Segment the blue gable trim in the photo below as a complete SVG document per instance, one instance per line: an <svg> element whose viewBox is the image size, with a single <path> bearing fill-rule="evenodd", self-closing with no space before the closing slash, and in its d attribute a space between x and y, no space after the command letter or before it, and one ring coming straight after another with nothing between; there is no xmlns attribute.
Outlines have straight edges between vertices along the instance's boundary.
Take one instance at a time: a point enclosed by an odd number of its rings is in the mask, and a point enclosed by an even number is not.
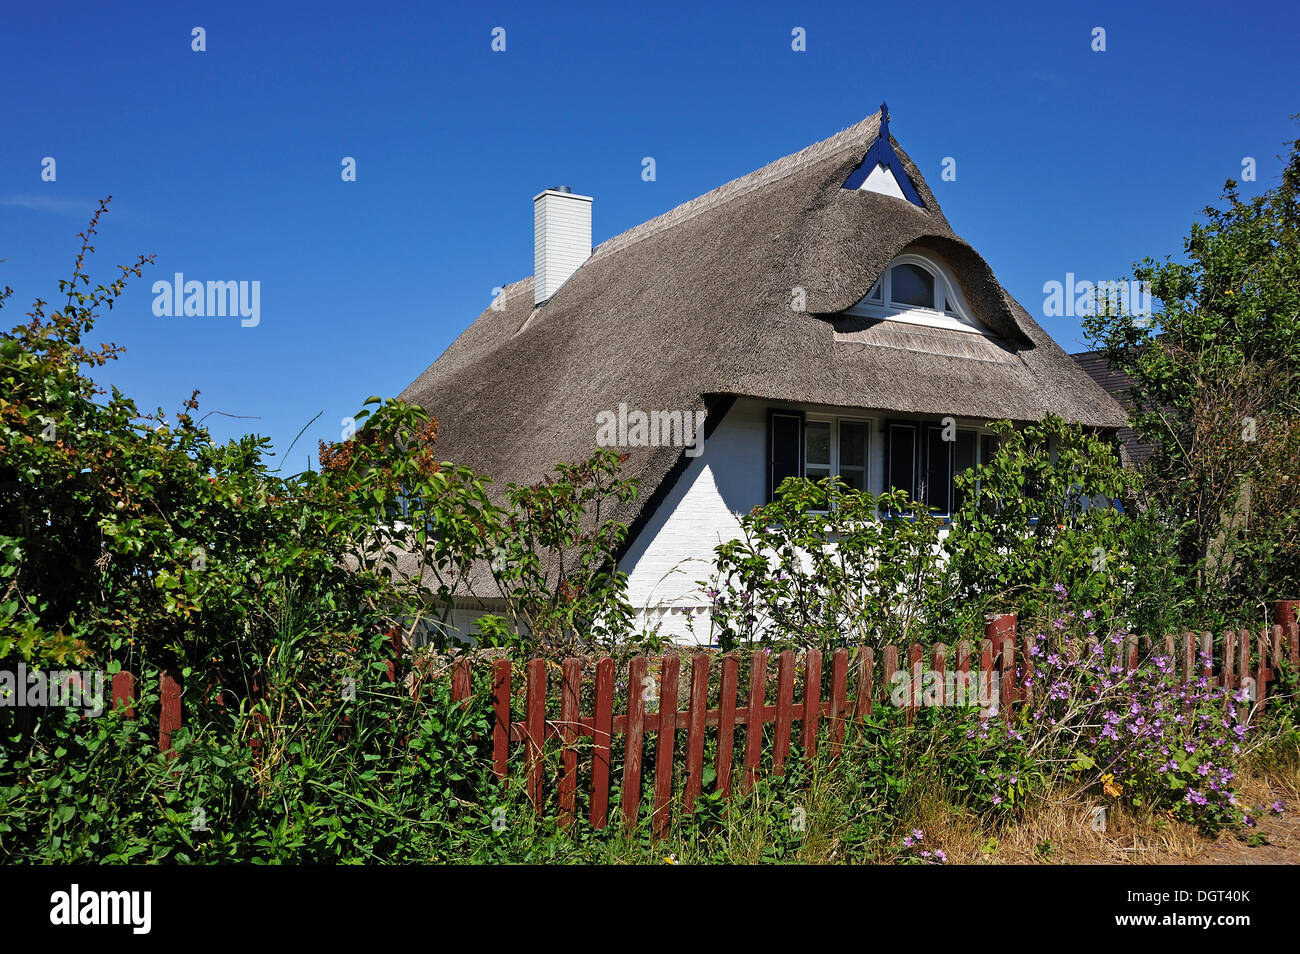
<svg viewBox="0 0 1300 954"><path fill-rule="evenodd" d="M889 125L889 115L887 104L882 102L880 112L881 116L879 135L859 165L855 167L844 183L843 189L857 190L868 177L877 165L883 166L894 176L907 200L919 207L925 208L890 141Z"/></svg>

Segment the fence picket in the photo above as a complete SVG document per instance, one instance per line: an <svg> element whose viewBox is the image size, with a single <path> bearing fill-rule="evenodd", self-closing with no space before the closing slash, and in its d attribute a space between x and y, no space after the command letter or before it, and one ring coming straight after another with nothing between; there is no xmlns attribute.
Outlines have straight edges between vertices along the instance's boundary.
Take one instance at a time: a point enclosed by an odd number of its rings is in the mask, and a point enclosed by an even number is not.
<svg viewBox="0 0 1300 954"><path fill-rule="evenodd" d="M641 789L641 763L644 731L647 658L639 654L629 661L628 700L623 796L623 811L625 827L630 831L637 826Z"/></svg>
<svg viewBox="0 0 1300 954"><path fill-rule="evenodd" d="M508 758L511 723L511 690L512 666L509 659L497 659L493 665L493 705L494 709L493 744L494 771L498 778L505 781L508 771Z"/></svg>
<svg viewBox="0 0 1300 954"><path fill-rule="evenodd" d="M817 734L821 712L821 670L822 658L820 650L812 649L806 654L805 665L804 691L802 724L802 746L805 759L810 761L815 757L817 748Z"/></svg>
<svg viewBox="0 0 1300 954"><path fill-rule="evenodd" d="M1250 649L1251 635L1248 630L1242 629L1237 633L1238 661L1237 677L1239 682L1233 688L1240 688L1250 676L1251 672L1250 659L1251 653Z"/></svg>
<svg viewBox="0 0 1300 954"><path fill-rule="evenodd" d="M562 762L559 792L560 823L563 828L571 825L575 818L578 765L578 753L576 744L579 733L579 704L582 678L580 659L566 658L562 665L560 728L562 747Z"/></svg>
<svg viewBox="0 0 1300 954"><path fill-rule="evenodd" d="M909 694L906 718L909 724L913 721L916 710L921 700L923 677L922 648L914 642L909 645L908 656L908 680Z"/></svg>
<svg viewBox="0 0 1300 954"><path fill-rule="evenodd" d="M773 757L773 774L779 777L784 775L784 768L790 745L792 723L794 716L793 691L795 662L793 651L785 650L778 658L778 680L776 722L774 732Z"/></svg>
<svg viewBox="0 0 1300 954"><path fill-rule="evenodd" d="M768 654L761 650L751 657L749 694L747 704L747 719L744 758L744 774L741 791L748 793L754 785L761 749L763 718L766 691Z"/></svg>
<svg viewBox="0 0 1300 954"><path fill-rule="evenodd" d="M527 672L525 733L527 741L528 774L527 779L527 796L539 813L542 808L543 786L543 749L545 738L545 712L547 685L547 676L545 660L533 659L528 662Z"/></svg>
<svg viewBox="0 0 1300 954"><path fill-rule="evenodd" d="M472 681L471 660L467 658L458 659L453 669L452 684L452 701L468 701L472 694Z"/></svg>
<svg viewBox="0 0 1300 954"><path fill-rule="evenodd" d="M176 755L172 748L172 736L182 726L182 676L176 668L166 668L159 673L159 686L161 707L159 725L159 749L167 753L169 759Z"/></svg>
<svg viewBox="0 0 1300 954"><path fill-rule="evenodd" d="M947 645L938 642L933 648L932 657L932 669L935 674L935 681L937 689L936 702L941 706L954 701L947 697Z"/></svg>
<svg viewBox="0 0 1300 954"><path fill-rule="evenodd" d="M125 671L120 671L113 676L111 685L112 689L112 704L115 711L121 706L127 719L135 718L134 702L135 698L135 678L132 673Z"/></svg>
<svg viewBox="0 0 1300 954"><path fill-rule="evenodd" d="M890 699L890 694L894 685L898 666L898 651L896 646L889 645L883 648L882 697L886 700Z"/></svg>
<svg viewBox="0 0 1300 954"><path fill-rule="evenodd" d="M831 760L837 759L841 754L845 731L845 718L847 707L847 686L848 652L846 648L838 648L832 657L829 717L831 748Z"/></svg>
<svg viewBox="0 0 1300 954"><path fill-rule="evenodd" d="M861 720L872 714L874 702L873 680L874 676L874 653L871 647L859 647L856 653L857 691L857 700L853 712L856 719Z"/></svg>
<svg viewBox="0 0 1300 954"><path fill-rule="evenodd" d="M716 771L718 787L724 798L729 796L731 788L732 764L736 715L736 701L738 682L738 661L730 655L723 657L719 705L718 742Z"/></svg>
<svg viewBox="0 0 1300 954"><path fill-rule="evenodd" d="M675 655L669 655L661 660L661 681L659 709L657 718L658 736L655 760L655 776L652 830L656 837L660 837L667 831L671 818L671 803L673 772L673 758L675 743L680 658Z"/></svg>
<svg viewBox="0 0 1300 954"><path fill-rule="evenodd" d="M590 818L593 828L602 829L607 826L611 764L611 752L613 729L613 706L615 671L615 660L606 656L598 662L596 669L596 687L594 716L592 728L593 750L592 789L590 808Z"/></svg>
<svg viewBox="0 0 1300 954"><path fill-rule="evenodd" d="M1230 630L1226 630L1223 635L1221 685L1227 690L1235 689L1234 668L1236 655L1235 650L1235 634ZM1225 698L1225 707L1229 703Z"/></svg>
<svg viewBox="0 0 1300 954"><path fill-rule="evenodd" d="M695 800L702 790L702 777L708 697L709 659L708 654L696 654L691 661L690 699L687 732L686 780L684 795L684 811L689 814L694 808Z"/></svg>
<svg viewBox="0 0 1300 954"><path fill-rule="evenodd" d="M970 678L970 642L964 639L958 642L956 653L956 668L958 683L958 702L963 705L971 705L971 692L972 682Z"/></svg>

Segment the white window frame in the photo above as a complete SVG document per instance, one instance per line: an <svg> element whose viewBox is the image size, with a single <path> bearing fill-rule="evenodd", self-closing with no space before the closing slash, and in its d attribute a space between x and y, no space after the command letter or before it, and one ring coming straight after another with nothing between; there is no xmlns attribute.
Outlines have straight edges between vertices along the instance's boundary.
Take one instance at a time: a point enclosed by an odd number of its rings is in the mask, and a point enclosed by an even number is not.
<svg viewBox="0 0 1300 954"><path fill-rule="evenodd" d="M807 413L804 421L803 478L816 480L825 478L809 478L808 471L810 466L822 468L828 466L824 464L810 464L806 454L808 425L814 423L826 423L831 425L830 444L830 460L829 467L831 476L842 477L840 459L840 422L864 425L864 462L861 468L863 477L861 489L865 492L870 492L871 464L871 455L874 442L875 421L871 418L848 415L838 415ZM858 465L850 465L856 470Z"/></svg>
<svg viewBox="0 0 1300 954"><path fill-rule="evenodd" d="M913 253L903 253L892 260L880 278L865 297L845 311L848 315L882 319L977 334L988 334L988 329L973 317L956 281L941 264L928 257ZM895 302L892 298L892 271L898 265L913 265L925 270L934 280L936 309Z"/></svg>

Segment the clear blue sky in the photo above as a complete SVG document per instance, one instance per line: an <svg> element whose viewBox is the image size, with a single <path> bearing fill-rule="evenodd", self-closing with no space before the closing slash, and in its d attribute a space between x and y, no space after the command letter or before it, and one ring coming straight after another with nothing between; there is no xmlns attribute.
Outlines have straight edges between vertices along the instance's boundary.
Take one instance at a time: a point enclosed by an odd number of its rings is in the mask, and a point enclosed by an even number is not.
<svg viewBox="0 0 1300 954"><path fill-rule="evenodd" d="M445 10L433 4L93 2L6 3L0 39L5 104L0 149L0 279L17 291L2 317L12 326L36 295L52 301L97 197L114 195L93 262L101 278L144 251L158 260L99 326L100 335L129 349L98 378L169 414L197 386L202 407L259 419L208 418L220 438L251 429L284 446L318 412L324 412L287 462L296 471L368 394L396 395L490 302L492 288L532 273L532 195L557 182L593 196L596 242L854 123L888 99L896 138L918 163L956 230L981 252L1007 287L1040 319L1047 280L1121 278L1144 255L1178 254L1188 226L1251 155L1259 165L1248 196L1276 182L1284 142L1297 136L1300 84L1295 46L1300 20L1295 3L803 4L758 0L726 7L700 3L468 4ZM154 317L150 285L179 271L189 279L261 281L261 324L246 329L235 319ZM1083 346L1074 318L1041 320L1068 351ZM358 181L340 181L342 157L356 157ZM491 30L506 28L506 52L491 52ZM190 50L194 26L206 29L206 53ZM957 181L939 179L946 156L957 159ZM794 27L806 29L807 52L790 49ZM644 156L656 158L657 181L640 178ZM45 156L56 159L57 181L40 179ZM1090 49L1096 26L1106 29L1106 53Z"/></svg>

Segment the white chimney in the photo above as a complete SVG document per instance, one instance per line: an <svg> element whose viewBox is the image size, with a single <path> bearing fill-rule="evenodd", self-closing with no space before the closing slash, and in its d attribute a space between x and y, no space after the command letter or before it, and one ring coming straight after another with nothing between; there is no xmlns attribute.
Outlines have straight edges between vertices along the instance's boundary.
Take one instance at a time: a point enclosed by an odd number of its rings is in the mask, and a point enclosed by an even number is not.
<svg viewBox="0 0 1300 954"><path fill-rule="evenodd" d="M573 194L568 186L558 186L545 190L534 197L535 235L535 256L534 285L536 306L547 301L590 255L592 234L591 221L592 197Z"/></svg>

